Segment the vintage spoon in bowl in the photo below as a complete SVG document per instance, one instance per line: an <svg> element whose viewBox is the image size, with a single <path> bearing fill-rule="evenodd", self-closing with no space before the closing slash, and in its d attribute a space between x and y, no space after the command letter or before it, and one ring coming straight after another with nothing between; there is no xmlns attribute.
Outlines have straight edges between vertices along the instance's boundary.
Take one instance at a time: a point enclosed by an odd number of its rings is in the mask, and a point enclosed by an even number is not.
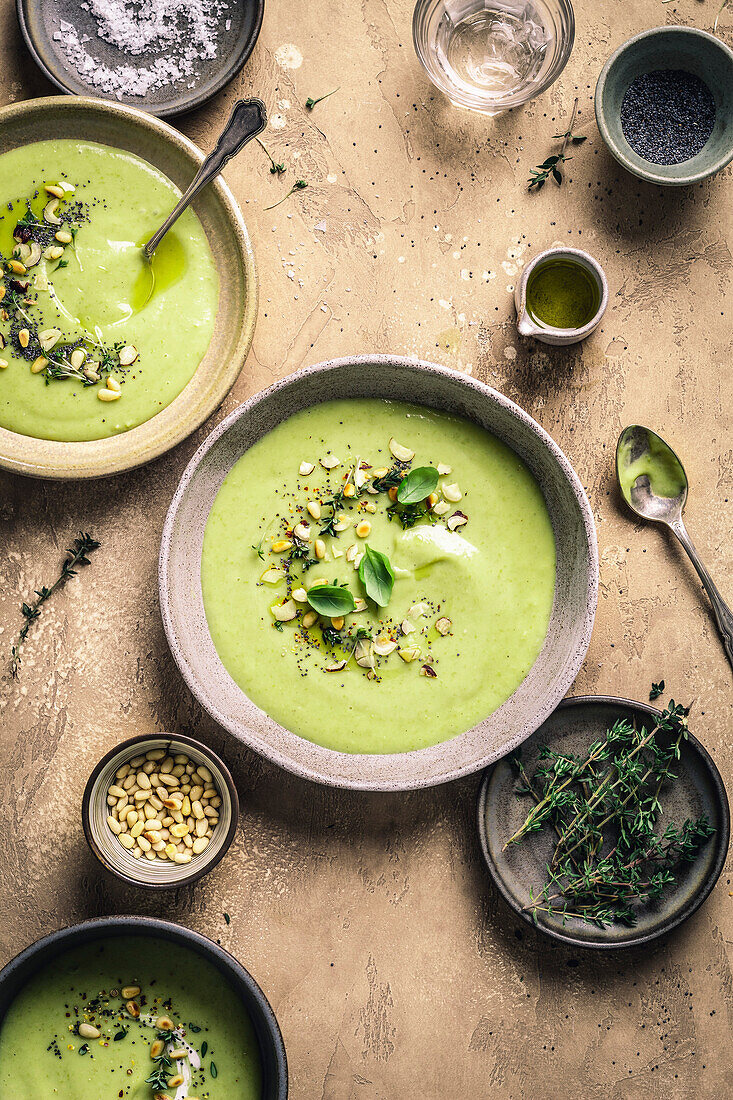
<svg viewBox="0 0 733 1100"><path fill-rule="evenodd" d="M143 246L144 257L151 266L154 252L167 232L203 187L212 181L221 171L227 162L241 150L245 144L264 130L267 122L266 105L258 98L254 97L236 102L229 119L220 136L215 147L205 160L189 186L173 210L159 229Z"/></svg>
<svg viewBox="0 0 733 1100"><path fill-rule="evenodd" d="M725 602L701 560L683 522L682 515L688 495L688 481L683 467L677 455L659 435L640 425L631 425L623 430L618 440L616 452L616 471L620 489L624 499L633 512L642 518L667 525L685 549L710 599L728 660L733 668L733 613Z"/></svg>

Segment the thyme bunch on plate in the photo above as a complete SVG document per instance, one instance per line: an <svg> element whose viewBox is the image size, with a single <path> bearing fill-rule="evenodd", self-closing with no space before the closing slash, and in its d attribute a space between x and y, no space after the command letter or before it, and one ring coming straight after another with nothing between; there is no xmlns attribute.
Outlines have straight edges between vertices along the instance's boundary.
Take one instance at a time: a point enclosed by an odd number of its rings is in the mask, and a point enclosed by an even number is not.
<svg viewBox="0 0 733 1100"><path fill-rule="evenodd" d="M74 541L73 546L66 551L67 556L62 564L61 571L55 582L49 587L43 586L35 592L36 600L29 603L23 602L21 609L24 623L11 649L11 675L17 677L21 661L20 650L28 634L31 624L40 616L42 606L58 588L62 586L70 577L76 576L78 567L90 564L88 555L99 547L100 543L88 533L82 532Z"/></svg>
<svg viewBox="0 0 733 1100"><path fill-rule="evenodd" d="M660 794L665 785L674 783L681 742L686 739L689 709L671 700L650 730L640 729L626 719L619 720L580 757L542 747L538 766L531 778L517 753L513 758L520 782L517 794L533 798L535 803L518 830L505 842L504 849L549 826L557 835L554 851L546 867L547 882L530 890L531 901L525 908L536 919L540 911L566 919L576 917L603 927L618 921L632 927L636 922L635 906L661 897L666 888L675 885L675 871L680 865L692 862L714 831L705 815L678 825L670 822L660 833L656 828L662 809Z"/></svg>

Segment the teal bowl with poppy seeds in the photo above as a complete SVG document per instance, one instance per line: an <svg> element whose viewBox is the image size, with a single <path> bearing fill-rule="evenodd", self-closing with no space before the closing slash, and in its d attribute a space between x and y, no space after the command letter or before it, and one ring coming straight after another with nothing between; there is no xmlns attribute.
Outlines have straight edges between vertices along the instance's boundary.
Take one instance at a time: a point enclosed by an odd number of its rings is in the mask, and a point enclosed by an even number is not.
<svg viewBox="0 0 733 1100"><path fill-rule="evenodd" d="M733 160L733 51L715 36L693 28L676 26L653 28L634 36L617 49L602 69L595 91L595 111L599 130L611 153L624 168L643 180L665 186L693 185L717 173Z"/></svg>

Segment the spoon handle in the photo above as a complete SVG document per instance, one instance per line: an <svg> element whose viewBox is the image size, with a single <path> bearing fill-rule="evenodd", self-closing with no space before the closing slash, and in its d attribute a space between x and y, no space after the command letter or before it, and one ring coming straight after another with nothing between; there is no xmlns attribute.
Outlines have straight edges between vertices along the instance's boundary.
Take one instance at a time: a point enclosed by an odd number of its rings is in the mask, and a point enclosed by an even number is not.
<svg viewBox="0 0 733 1100"><path fill-rule="evenodd" d="M266 107L259 98L253 98L236 101L231 115L212 152L208 155L188 188L162 226L144 246L144 251L148 259L152 258L153 253L166 233L202 188L217 176L229 160L240 151L243 146L265 128L267 120Z"/></svg>
<svg viewBox="0 0 733 1100"><path fill-rule="evenodd" d="M723 599L720 593L703 563L681 519L669 524L672 530L686 551L701 580L711 602L717 624L729 662L733 669L733 612Z"/></svg>

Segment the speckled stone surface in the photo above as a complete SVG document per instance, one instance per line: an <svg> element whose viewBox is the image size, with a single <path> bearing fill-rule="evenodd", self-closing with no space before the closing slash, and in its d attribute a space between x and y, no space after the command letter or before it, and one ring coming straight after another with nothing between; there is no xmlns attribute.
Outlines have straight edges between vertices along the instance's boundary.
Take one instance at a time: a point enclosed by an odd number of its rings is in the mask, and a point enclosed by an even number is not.
<svg viewBox="0 0 733 1100"><path fill-rule="evenodd" d="M58 485L0 475L0 647L9 649L21 599L54 576L64 547L82 525L104 541L88 571L56 597L29 640L19 683L1 680L0 955L3 961L44 932L85 916L126 911L162 915L206 933L235 952L265 990L284 1030L295 1100L452 1100L539 1095L591 1098L718 1098L733 1089L729 1044L732 996L733 876L725 873L705 905L686 925L652 948L600 960L547 943L519 924L486 880L474 827L477 778L410 795L356 794L312 787L232 745L195 706L168 653L157 607L156 556L165 512L184 466L206 430L140 472L97 483ZM307 363L367 350L417 355L474 373L522 405L553 435L582 476L599 526L601 594L593 640L576 688L646 698L650 682L663 676L676 699L696 699L694 729L732 783L731 672L693 571L661 531L639 526L622 510L612 482L615 436L630 421L646 422L667 437L685 462L690 481L689 528L725 596L733 598L730 375L730 170L692 190L658 189L625 175L604 147L593 122L592 87L607 55L632 33L667 20L711 28L719 0L578 2L576 50L558 83L538 103L492 122L450 109L423 76L410 46L410 6L405 0L347 5L325 0L295 6L271 0L253 58L234 86L181 125L208 150L236 94L262 93L273 121L265 140L289 172L277 181L260 150L250 150L225 170L253 236L261 281L260 317L248 364L219 416L273 380ZM102 753L127 735L162 729L189 731L209 741L232 765L242 801L241 829L228 857L208 878L161 901L102 877L83 840L78 807L87 776ZM602 326L587 342L570 349L541 348L516 336L511 295L520 264L555 240L585 247L602 261L612 295ZM0 102L50 92L22 50L11 0L0 0ZM551 151L578 94L586 142L574 150L565 186L526 195L528 171ZM264 211L298 176L311 186L273 211ZM340 84L342 90L308 114L300 104ZM731 10L720 16L723 36L733 41Z"/></svg>

